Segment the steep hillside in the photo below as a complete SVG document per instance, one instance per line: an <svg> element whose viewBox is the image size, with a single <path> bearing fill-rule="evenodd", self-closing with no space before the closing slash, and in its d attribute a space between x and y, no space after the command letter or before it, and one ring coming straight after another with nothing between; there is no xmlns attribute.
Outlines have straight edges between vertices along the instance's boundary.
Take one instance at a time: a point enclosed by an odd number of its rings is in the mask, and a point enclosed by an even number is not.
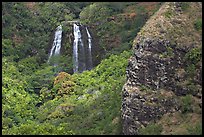
<svg viewBox="0 0 204 137"><path fill-rule="evenodd" d="M202 62L201 54L202 34L201 3L174 3L152 2L2 2L2 135L9 135L94 135L147 134L200 134L201 130L202 90L201 86ZM75 66L81 66L86 66L79 71L74 71ZM51 57L52 53L58 53L56 57Z"/></svg>
<svg viewBox="0 0 204 137"><path fill-rule="evenodd" d="M71 75L65 72L62 72L57 75L52 82L53 86L52 88L47 88L46 84L48 83L45 79L49 76L52 71L48 68L42 72L35 73L35 78L46 83L40 85L36 82L41 88L39 92L39 96L26 92L26 88L30 88L25 79L15 66L6 59L3 60L4 71L3 72L2 118L2 133L6 135L78 135L121 134L120 106L121 102L121 92L122 86L125 82L125 66L127 66L127 60L130 56L131 52L125 51L119 55L112 55L107 59L103 60L97 67L90 71L84 71L83 73ZM5 67L10 66L13 73L10 71L6 71Z"/></svg>
<svg viewBox="0 0 204 137"><path fill-rule="evenodd" d="M10 40L12 42L10 47L3 47L3 56L8 56L12 55L14 61L18 62L32 56L33 61L37 62L38 66L41 66L47 62L53 43L55 30L61 23L63 32L62 37L62 43L61 54L58 65L58 70L67 72L71 74L73 73L73 61L72 56L74 35L73 37L73 24L68 23L69 21L78 20L84 25L88 27L93 40L93 62L94 67L98 65L102 59L108 58L111 54L119 54L126 50L130 49L134 37L147 20L159 7L161 3L148 3L128 2L124 3L119 2L115 3L109 2L39 2L2 2L2 38Z"/></svg>
<svg viewBox="0 0 204 137"><path fill-rule="evenodd" d="M125 69L127 65L127 60L131 54L130 48L134 37L147 20L159 7L161 3L157 3L119 2L115 3L107 2L2 2L2 50L3 60L2 64L3 68L2 101L2 133L8 135L25 134L44 135L49 134L53 135L80 134L121 134L121 113L120 109L121 99L121 90L125 80ZM85 71L82 73L77 73L73 74L73 45L75 37L73 33L74 29L72 24L68 22L79 19L84 29L80 28L82 37L87 38L87 32L85 29L86 26L90 32L93 42L91 51L94 67L91 71ZM61 42L61 47L60 56L54 58L50 58L50 49ZM61 25L59 28L61 30L56 39L55 32L56 28Z"/></svg>
<svg viewBox="0 0 204 137"><path fill-rule="evenodd" d="M101 2L95 2L97 3L93 3L88 6L84 8L80 14L80 19L83 24L87 24L91 29L92 30L92 34L97 38L97 46L102 48L100 52L104 54L99 57L101 58L105 58L111 55L112 54L120 54L123 50L127 50L131 48L132 42L134 38L145 23L151 16L155 11L157 11L161 4L162 3L156 2Z"/></svg>
<svg viewBox="0 0 204 137"><path fill-rule="evenodd" d="M140 31L134 41L133 46L134 55L130 58L126 72L127 80L123 87L122 108L122 116L123 134L129 135L130 134L201 134L202 128L202 118L201 114L202 106L202 88L201 84L202 80L201 76L202 74L202 54L201 50L202 44L202 3L190 2L192 3L176 2L169 3L164 3L160 9L151 17Z"/></svg>

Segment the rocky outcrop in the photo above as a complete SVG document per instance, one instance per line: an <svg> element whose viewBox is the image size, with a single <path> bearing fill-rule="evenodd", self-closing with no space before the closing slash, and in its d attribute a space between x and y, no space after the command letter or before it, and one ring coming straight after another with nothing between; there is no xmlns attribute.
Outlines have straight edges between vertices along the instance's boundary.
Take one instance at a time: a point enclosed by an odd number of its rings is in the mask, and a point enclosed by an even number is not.
<svg viewBox="0 0 204 137"><path fill-rule="evenodd" d="M200 3L189 3L186 10L183 7L183 3L179 2L173 2L171 3L164 3L161 7L158 12L155 13L141 30L135 39L133 47L134 55L129 59L129 63L126 71L127 81L123 87L122 104L121 108L122 112L123 130L123 134L130 135L138 134L138 129L145 127L151 122L156 120L166 113L171 113L180 110L181 105L178 97L190 94L196 96L201 93L202 88L201 87L201 50L196 53L197 60L193 62L196 73L190 75L189 70L190 62L189 64L188 56L193 50L191 49L199 49L202 44L201 33L195 30L193 25L197 18L202 17L202 11ZM192 14L197 14L197 17L192 17ZM194 11L190 13L190 9L194 9ZM194 86L193 90L189 85Z"/></svg>

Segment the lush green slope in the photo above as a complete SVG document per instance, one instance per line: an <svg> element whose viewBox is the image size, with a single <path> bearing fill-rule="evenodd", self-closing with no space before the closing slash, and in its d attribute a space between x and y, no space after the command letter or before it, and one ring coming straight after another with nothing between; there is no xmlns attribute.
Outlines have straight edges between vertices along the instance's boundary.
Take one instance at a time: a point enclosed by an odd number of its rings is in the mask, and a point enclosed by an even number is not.
<svg viewBox="0 0 204 137"><path fill-rule="evenodd" d="M136 36L145 34L158 35L154 29L162 28L169 24L159 25L162 21L158 23L157 27L152 27L154 20L144 29L140 31L146 22L159 8L164 3L150 2L43 2L3 2L2 5L2 107L2 135L9 135L23 134L28 135L69 135L74 134L78 135L105 134L122 134L121 110L122 98L122 87L126 80L126 68L128 65L128 60L132 53L131 49L134 42L133 41ZM175 29L167 30L159 30L162 34L166 33L171 45L180 41L183 48L193 44L188 43L197 41L199 46L191 49L185 56L186 66L185 70L187 77L181 81L184 87L188 88L193 92L198 90L192 83L185 82L188 79L193 79L194 74L199 76L202 72L196 73L196 68L202 66L200 37L202 34L202 13L197 14L195 7L190 8L188 3L182 3L181 10L188 15L183 18L192 17L188 22L182 22L180 18L172 20L172 23L178 23L179 27L174 25ZM139 130L139 134L201 134L202 126L200 123L202 102L199 101L203 94L198 94L199 99L189 95L179 98L181 104L180 109L181 113L167 113L159 120ZM93 43L98 49L93 53L94 61L94 70L73 74L72 51L72 39L73 41L72 26L66 21L79 20L84 25L88 27L93 38ZM58 59L59 63L56 68L46 62L52 45L54 31L59 24L63 24L63 35L61 55ZM170 47L167 52L160 54L159 58L164 58L169 57L173 54ZM171 19L175 13L170 10L161 15L167 19ZM149 90L144 84L141 91L147 91ZM183 75L183 70L178 70L178 76ZM179 35L185 32L188 38ZM168 94L163 93L162 96L168 97ZM163 34L158 36L162 38Z"/></svg>
<svg viewBox="0 0 204 137"><path fill-rule="evenodd" d="M161 3L140 3L134 2L130 3L116 2L118 3L104 2L97 2L93 3L87 2L77 2L79 3L67 2L62 3L54 2L4 2L2 4L2 39L8 39L13 43L8 47L3 46L3 56L13 56L13 60L17 62L28 57L33 57L39 67L47 61L52 44L54 31L59 24L63 24L63 36L61 54L59 61L59 70L68 72L73 74L72 59L72 26L66 22L77 19L80 20L82 24L87 25L90 29L91 34L94 39L94 44L97 48L93 54L95 56L94 61L94 65L99 64L102 59L104 59L112 54L119 54L125 50L131 49L133 40L137 33L147 20L159 7Z"/></svg>
<svg viewBox="0 0 204 137"><path fill-rule="evenodd" d="M45 95L43 91L40 97L42 97L37 99L35 95L26 93L24 89L25 86L20 83L18 85L8 82L12 76L9 71L5 71L3 77L4 77L3 90L3 134L121 134L120 111L122 86L125 81L125 69L127 65L127 60L130 56L130 52L125 51L119 55L113 55L109 58L103 61L94 69L90 71L86 71L81 74L70 75L66 73L61 72L58 77L55 78L55 84L57 80L62 81L58 87L56 83L53 88L49 90L47 88L47 92L54 93L54 99L51 98L45 99L49 94ZM63 84L70 81L74 82L72 92L67 92L60 95L59 90L63 88ZM44 104L39 107L33 105L42 99L44 99ZM9 97L9 102L7 102L7 96L11 94L12 97ZM21 119L17 121L16 118L19 114ZM3 66L8 65L5 60ZM15 72L20 75L20 73L16 70L12 72ZM9 83L9 88L4 87ZM21 90L14 90L19 87ZM16 92L18 96L13 96ZM16 104L15 108L12 104ZM14 123L19 122L18 125ZM67 88L66 91L70 91Z"/></svg>
<svg viewBox="0 0 204 137"><path fill-rule="evenodd" d="M74 3L70 2L59 3L53 2L41 2L37 3L33 2L2 2L2 9L2 82L2 130L3 134L100 134L121 134L120 108L121 104L121 95L122 87L125 81L125 72L128 60L131 53L132 41L146 21L159 7L161 3L137 3L135 2L129 3L91 2L78 2ZM82 23L90 27L90 31L96 38L95 44L101 48L94 54L97 61L95 68L90 71L86 71L80 74L69 75L72 73L72 44L68 39L72 32L71 26L66 24L66 21L74 20L79 18ZM48 55L53 41L53 34L56 27L62 23L63 25L63 35L62 54L58 68L47 64Z"/></svg>
<svg viewBox="0 0 204 137"><path fill-rule="evenodd" d="M75 3L69 2L65 3L51 2L37 2L39 3L31 2L3 2L2 5L2 39L8 39L13 43L7 47L3 46L3 56L13 56L13 60L17 62L28 57L35 57L37 65L41 65L47 62L50 50L52 46L53 38L53 34L57 26L68 20L72 20L76 18L83 7L91 3L88 2L83 3ZM59 66L61 70L72 72L72 61L70 49L70 44L66 44L66 40L62 47L63 51L61 52L63 53L60 60ZM71 31L71 27L64 25L63 28L64 34L66 34ZM67 39L65 35L63 39Z"/></svg>

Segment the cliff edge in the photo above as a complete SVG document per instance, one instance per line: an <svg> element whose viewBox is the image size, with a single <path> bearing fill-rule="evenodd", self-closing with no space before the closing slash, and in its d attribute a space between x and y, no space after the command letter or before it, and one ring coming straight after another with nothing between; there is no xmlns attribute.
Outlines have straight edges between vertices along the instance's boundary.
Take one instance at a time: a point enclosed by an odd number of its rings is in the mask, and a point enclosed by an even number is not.
<svg viewBox="0 0 204 137"><path fill-rule="evenodd" d="M122 100L122 104L121 108L122 112L121 116L122 118L123 134L127 135L142 134L141 130L146 128L151 124L160 123L161 127L160 134L179 134L179 132L172 128L172 130L168 132L166 128L171 128L171 126L165 128L164 117L168 117L173 119L177 116L186 115L190 118L196 115L196 122L202 119L201 113L202 109L202 64L202 54L201 50L202 46L202 2L166 2L161 7L147 22L138 34L133 43L133 50L134 55L131 56L126 70L127 80L123 87ZM177 117L177 125L182 124ZM188 134L187 129L180 134Z"/></svg>

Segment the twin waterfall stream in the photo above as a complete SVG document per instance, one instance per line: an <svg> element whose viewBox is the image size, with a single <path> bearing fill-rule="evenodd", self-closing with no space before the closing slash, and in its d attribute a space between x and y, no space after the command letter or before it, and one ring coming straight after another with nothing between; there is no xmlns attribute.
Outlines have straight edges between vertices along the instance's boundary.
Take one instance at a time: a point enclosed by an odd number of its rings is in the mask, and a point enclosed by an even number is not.
<svg viewBox="0 0 204 137"><path fill-rule="evenodd" d="M76 73L80 73L86 70L90 70L93 68L92 57L92 38L87 27L85 27L86 32L87 36L88 46L85 41L84 43L84 38L82 38L82 35L80 29L83 26L75 24L74 22L73 27L74 40L73 43L73 72ZM61 25L56 28L54 40L50 53L48 61L49 64L51 56L52 57L55 57L60 55L61 44L62 38L62 27ZM57 64L55 61L54 66L57 66Z"/></svg>
<svg viewBox="0 0 204 137"><path fill-rule="evenodd" d="M60 54L61 45L62 35L62 26L61 25L57 27L55 32L55 36L52 48L51 47L51 51L48 59L48 64L50 62L50 58L53 56L61 55ZM58 64L53 65L55 66Z"/></svg>

